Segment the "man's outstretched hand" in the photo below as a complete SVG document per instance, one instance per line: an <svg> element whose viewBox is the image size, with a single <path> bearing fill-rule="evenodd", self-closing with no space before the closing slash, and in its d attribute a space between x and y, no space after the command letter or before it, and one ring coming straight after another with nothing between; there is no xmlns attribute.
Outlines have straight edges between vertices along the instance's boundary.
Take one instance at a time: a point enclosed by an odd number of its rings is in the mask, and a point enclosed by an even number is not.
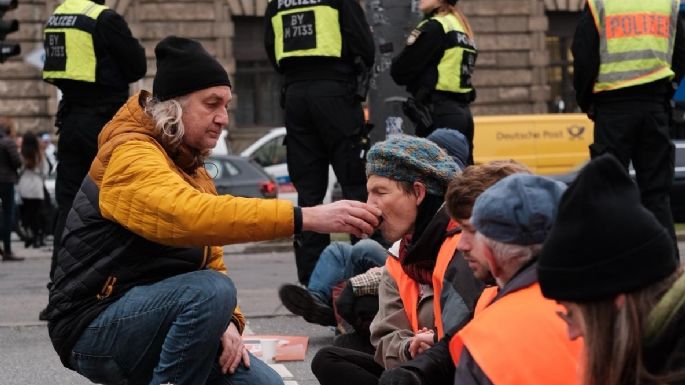
<svg viewBox="0 0 685 385"><path fill-rule="evenodd" d="M380 222L381 211L376 207L367 204L363 202L347 200L342 200L328 204L311 207L302 207L302 230L323 233L350 233L361 239L371 235Z"/></svg>

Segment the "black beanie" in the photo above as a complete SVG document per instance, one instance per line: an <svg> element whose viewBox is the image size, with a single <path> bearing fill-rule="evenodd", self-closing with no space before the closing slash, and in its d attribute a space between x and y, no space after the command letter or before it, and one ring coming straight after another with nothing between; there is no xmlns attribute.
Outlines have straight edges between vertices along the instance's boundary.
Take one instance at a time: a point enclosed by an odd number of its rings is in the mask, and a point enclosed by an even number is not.
<svg viewBox="0 0 685 385"><path fill-rule="evenodd" d="M221 64L206 51L199 42L190 39L173 36L168 36L158 43L155 49L157 71L153 83L153 96L161 101L188 94L195 91L215 86L231 86L227 73Z"/></svg>
<svg viewBox="0 0 685 385"><path fill-rule="evenodd" d="M641 205L637 187L621 164L609 153L592 160L582 169L577 178L562 196L556 220L539 256L538 267L539 282L544 296L557 300L579 302L608 299L618 294L632 292L668 276L677 268L673 240L651 212Z"/></svg>

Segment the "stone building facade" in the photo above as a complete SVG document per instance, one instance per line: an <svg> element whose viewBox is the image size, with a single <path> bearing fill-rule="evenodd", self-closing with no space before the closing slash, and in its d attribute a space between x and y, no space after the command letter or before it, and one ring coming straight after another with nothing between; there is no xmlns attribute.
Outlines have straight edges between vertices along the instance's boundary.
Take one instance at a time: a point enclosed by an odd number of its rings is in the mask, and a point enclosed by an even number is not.
<svg viewBox="0 0 685 385"><path fill-rule="evenodd" d="M278 109L278 82L262 51L262 17L268 0L108 0L106 4L124 16L135 35L144 45L148 59L148 72L145 78L131 87L133 91L141 88L150 89L155 70L154 46L163 37L173 34L197 39L224 64L234 82L235 101L231 136L239 140L241 135L254 136L266 128L281 125L282 116ZM549 112L555 74L550 68L551 61L549 32L555 24L555 15L569 21L564 34L568 36L572 23L582 8L583 0L462 0L458 3L472 24L480 52L474 80L479 95L472 112L479 115L537 113ZM19 131L54 131L53 118L57 104L57 91L54 87L41 81L41 71L26 62L26 55L42 46L43 23L59 2L55 0L21 0L18 8L5 14L5 19L16 18L20 23L20 31L9 35L6 40L21 42L22 55L0 65L0 114L15 117Z"/></svg>

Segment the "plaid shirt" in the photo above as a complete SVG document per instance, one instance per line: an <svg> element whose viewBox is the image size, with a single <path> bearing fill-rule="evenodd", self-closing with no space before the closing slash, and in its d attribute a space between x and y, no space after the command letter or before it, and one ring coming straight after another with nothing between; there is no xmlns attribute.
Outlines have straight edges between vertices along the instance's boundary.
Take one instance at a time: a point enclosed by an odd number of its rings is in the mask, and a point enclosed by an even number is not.
<svg viewBox="0 0 685 385"><path fill-rule="evenodd" d="M355 296L370 295L378 295L378 288L382 273L384 267L380 266L381 267L375 267L370 269L364 273L360 274L349 279L349 281L352 286L353 293Z"/></svg>

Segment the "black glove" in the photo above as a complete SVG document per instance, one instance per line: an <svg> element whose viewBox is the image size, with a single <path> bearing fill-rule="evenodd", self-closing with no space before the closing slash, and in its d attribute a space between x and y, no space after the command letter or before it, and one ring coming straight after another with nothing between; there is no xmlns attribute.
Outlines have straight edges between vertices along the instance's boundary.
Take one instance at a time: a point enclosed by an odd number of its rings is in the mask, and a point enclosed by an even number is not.
<svg viewBox="0 0 685 385"><path fill-rule="evenodd" d="M422 385L422 380L416 372L406 368L401 367L398 367L386 370L382 374L379 380L379 385Z"/></svg>

